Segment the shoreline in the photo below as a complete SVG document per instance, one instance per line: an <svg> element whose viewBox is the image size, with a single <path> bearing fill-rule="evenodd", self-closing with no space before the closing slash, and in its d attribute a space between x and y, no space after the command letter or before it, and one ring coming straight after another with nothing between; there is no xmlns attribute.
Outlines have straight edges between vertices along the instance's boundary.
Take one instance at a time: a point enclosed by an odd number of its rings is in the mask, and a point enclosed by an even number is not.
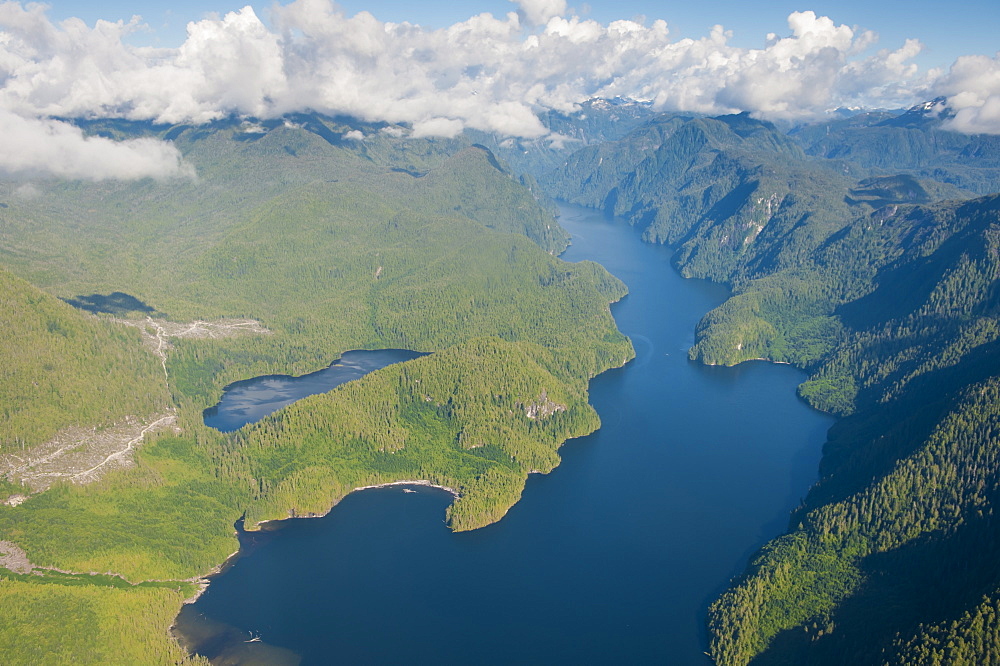
<svg viewBox="0 0 1000 666"><path fill-rule="evenodd" d="M193 596L183 601L184 605L194 603L200 597L211 583L211 579L224 573L241 555L243 548L242 543L239 548L224 559L222 563L216 566L209 572L201 576L184 580L184 582L197 582L199 589ZM443 490L457 500L461 494L454 488L433 483L427 480L401 480L377 484L356 487L344 495L345 497L355 492L359 491L397 486L418 486ZM279 523L291 520L326 517L344 498L336 501L324 514L295 515L287 518L263 520L254 524L253 528L261 528L272 523ZM238 536L241 532L259 532L259 529L247 530L245 526L233 533Z"/></svg>
<svg viewBox="0 0 1000 666"><path fill-rule="evenodd" d="M435 484L427 480L402 480L372 485L357 487L348 493L348 495L354 492L363 490L383 488L404 485L414 485L439 489L447 492L457 499L461 496L456 489L446 486Z"/></svg>
<svg viewBox="0 0 1000 666"><path fill-rule="evenodd" d="M204 593L207 589L210 583L208 576L205 576L188 582L196 583L197 589L193 595L187 598L182 601L182 606L195 603ZM232 554L226 561L228 562L233 556ZM171 630L174 626L172 623Z"/></svg>
<svg viewBox="0 0 1000 666"><path fill-rule="evenodd" d="M182 601L182 607L193 604L206 592L214 577L221 575L239 558L243 550L242 543L239 548L224 559L222 563L216 566L208 574L183 581L196 583L198 588L194 594ZM397 486L418 486L443 490L456 499L460 498L460 493L452 487L436 484L426 480L400 480L378 484L355 487L343 496L345 497L355 492L359 491ZM307 518L318 518L326 516L342 501L342 497L329 508L325 513L299 516L291 516L287 518L266 520L257 522L253 527L262 528L268 524ZM177 629L176 618L169 628L171 634L175 633ZM260 529L246 530L245 525L242 532L256 532ZM239 533L238 529L235 533L238 537Z"/></svg>
<svg viewBox="0 0 1000 666"><path fill-rule="evenodd" d="M253 532L268 525L289 520L315 518L321 518L326 516L345 498L352 493L363 490L385 488L395 486L411 485L438 489L447 492L455 499L461 498L459 491L451 487L432 483L427 480L400 480L395 481L356 487L351 490L335 502L323 513L314 513L303 515L297 515L281 518L262 520L254 524L254 529L248 531L244 525L244 531Z"/></svg>
<svg viewBox="0 0 1000 666"><path fill-rule="evenodd" d="M195 603L204 593L210 584L212 578L221 574L238 559L243 549L241 544L239 548L224 559L222 563L214 567L209 573L196 577L185 579L185 582L191 582L197 584L198 588L196 592L190 597L183 600L182 605L187 605ZM238 536L238 531L234 533Z"/></svg>

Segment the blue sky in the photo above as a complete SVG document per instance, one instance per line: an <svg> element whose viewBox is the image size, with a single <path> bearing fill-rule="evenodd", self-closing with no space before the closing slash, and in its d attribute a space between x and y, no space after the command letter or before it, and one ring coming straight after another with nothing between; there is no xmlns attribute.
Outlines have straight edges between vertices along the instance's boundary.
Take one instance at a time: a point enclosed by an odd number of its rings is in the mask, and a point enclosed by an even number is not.
<svg viewBox="0 0 1000 666"><path fill-rule="evenodd" d="M850 0L801 2L773 1L759 3L742 0L701 0L697 2L674 2L631 0L577 2L569 1L570 12L603 22L640 16L667 21L673 39L704 36L712 25L720 23L733 33L732 44L749 48L761 48L767 33L788 34L787 17L793 11L810 10L833 19L836 23L871 30L880 34L879 48L898 48L906 38L918 38L926 49L915 61L923 68L948 66L960 55L977 54L993 56L1000 50L1000 3L996 0L965 0L960 3L927 2L920 0ZM89 0L49 0L51 18L57 20L76 15L90 24L100 18L118 21L139 13L152 32L134 36L132 41L174 47L183 40L186 23L212 13L223 14L250 4L265 23L272 3L208 0L106 0L97 4ZM338 3L349 15L366 9L381 20L399 22L405 20L430 27L444 27L484 11L500 16L517 8L506 0L479 0L473 3L436 0L343 0Z"/></svg>

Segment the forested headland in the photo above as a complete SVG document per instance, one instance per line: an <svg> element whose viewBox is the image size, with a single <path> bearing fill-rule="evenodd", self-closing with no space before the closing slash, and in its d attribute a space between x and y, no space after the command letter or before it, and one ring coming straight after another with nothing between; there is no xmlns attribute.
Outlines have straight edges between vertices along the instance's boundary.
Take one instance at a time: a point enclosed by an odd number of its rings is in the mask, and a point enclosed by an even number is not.
<svg viewBox="0 0 1000 666"><path fill-rule="evenodd" d="M109 136L154 136L172 139L197 171L197 180L92 183L47 181L35 184L37 196L23 197L13 182L0 193L3 230L4 368L0 453L8 466L0 509L0 538L24 550L35 572L4 575L4 607L13 609L0 631L0 652L12 663L114 656L141 663L172 663L186 658L166 631L196 579L218 567L237 547L232 523L245 512L249 529L259 521L323 513L355 487L417 478L453 488L459 493L448 515L453 530L473 529L497 520L518 500L528 474L552 470L563 441L595 431L600 422L587 401L587 380L632 358L631 344L615 327L608 305L626 294L623 284L594 263L568 264L554 257L568 239L546 208L490 151L467 140L410 139L395 129L310 115L263 125L233 120L200 127L162 127L114 121L84 123L88 132ZM435 353L372 373L329 393L312 397L232 434L221 434L201 423L201 414L231 381L271 373L301 374L324 367L348 349L403 348ZM73 467L41 493L17 483L23 462L93 445L87 438L56 448L51 439L68 426L99 431L119 421L148 419L171 413L175 427L149 432L86 485ZM164 334L185 322L257 322L239 336L176 337ZM89 304L116 292L146 305L141 311L93 314L58 300ZM123 612L133 627L116 638ZM362 131L366 141L343 138Z"/></svg>

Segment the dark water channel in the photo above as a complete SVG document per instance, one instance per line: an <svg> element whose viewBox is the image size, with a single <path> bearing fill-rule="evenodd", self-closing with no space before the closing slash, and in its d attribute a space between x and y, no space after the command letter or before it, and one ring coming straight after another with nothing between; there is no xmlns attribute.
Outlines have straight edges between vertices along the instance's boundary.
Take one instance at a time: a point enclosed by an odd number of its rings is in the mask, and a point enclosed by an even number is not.
<svg viewBox="0 0 1000 666"><path fill-rule="evenodd" d="M814 480L822 443L832 419L810 409L794 395L803 375L791 367L754 362L731 368L702 367L686 360L697 320L726 297L725 289L707 283L681 279L669 265L669 249L642 243L634 229L588 210L565 206L561 222L574 236L566 261L597 260L629 285L631 295L612 308L620 329L633 339L638 359L593 380L590 396L604 423L597 433L565 444L562 465L548 476L532 476L522 499L499 524L469 533L453 534L443 524L449 494L431 489L395 487L352 493L325 518L283 522L280 530L265 535L186 612L187 621L199 613L247 632L230 638L246 662L263 643L294 651L306 664L598 664L621 663L708 664L705 609L758 546L784 529L790 512ZM272 662L288 652L275 652L260 658Z"/></svg>

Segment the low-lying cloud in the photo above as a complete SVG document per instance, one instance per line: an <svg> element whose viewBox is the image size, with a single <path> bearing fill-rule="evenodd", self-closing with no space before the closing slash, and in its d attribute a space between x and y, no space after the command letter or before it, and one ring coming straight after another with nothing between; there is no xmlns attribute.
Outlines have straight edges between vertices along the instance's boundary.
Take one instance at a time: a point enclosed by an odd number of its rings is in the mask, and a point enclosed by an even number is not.
<svg viewBox="0 0 1000 666"><path fill-rule="evenodd" d="M204 122L231 114L265 118L305 109L372 120L412 124L417 135L453 135L467 127L520 137L539 137L547 133L535 114L546 109L569 111L588 98L622 96L651 101L656 109L715 114L748 111L759 117L797 121L818 118L836 107L902 107L943 92L957 115L951 124L957 130L1000 132L1000 89L997 58L973 57L957 61L950 72L920 72L912 60L923 47L915 39L893 48L873 50L878 37L806 11L790 14L786 36L768 35L759 49L731 46L731 34L718 25L700 39L672 40L666 21L621 20L605 24L567 14L565 0L512 0L516 8L501 18L484 13L443 29L430 30L410 23L383 23L365 11L349 17L329 0L299 0L272 8L269 28L248 6L223 16L189 23L186 42L170 50L128 46L126 38L140 23L98 21L93 28L75 19L53 24L41 4L0 3L0 109L46 128L49 117L121 117L169 123ZM164 155L146 155L162 167Z"/></svg>
<svg viewBox="0 0 1000 666"><path fill-rule="evenodd" d="M194 176L193 168L183 162L179 152L172 144L149 138L119 142L96 136L85 136L77 126L50 119L26 118L0 109L0 135L3 139L0 149L0 172L21 176L52 175L63 178L98 181L108 179L132 180L150 177L157 179Z"/></svg>
<svg viewBox="0 0 1000 666"><path fill-rule="evenodd" d="M981 133L1000 134L1000 53L992 58L984 56L965 56L958 58L938 85L941 94L947 97L949 109L954 112L954 117L945 125L952 129L966 133Z"/></svg>

